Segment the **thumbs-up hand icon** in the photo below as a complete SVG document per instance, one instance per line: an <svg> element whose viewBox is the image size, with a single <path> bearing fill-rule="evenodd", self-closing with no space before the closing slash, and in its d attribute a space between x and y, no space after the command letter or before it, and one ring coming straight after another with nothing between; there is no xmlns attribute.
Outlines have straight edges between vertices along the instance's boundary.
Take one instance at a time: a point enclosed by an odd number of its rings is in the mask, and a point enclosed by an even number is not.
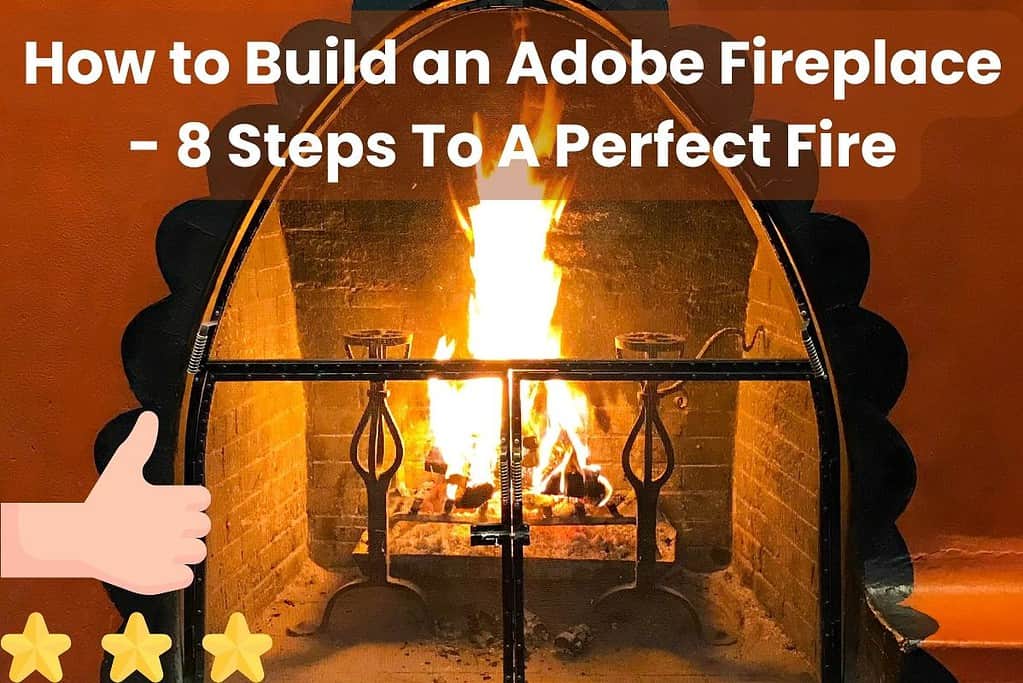
<svg viewBox="0 0 1023 683"><path fill-rule="evenodd" d="M203 511L210 505L210 493L202 486L155 486L144 480L143 469L155 446L159 425L155 413L145 411L139 417L131 433L116 451L83 505L82 512L90 528L105 530L93 539L94 546L87 556L93 577L138 593L156 594L189 586L194 575L188 565L201 562L206 557L206 547L201 539L210 531L210 519Z"/></svg>
<svg viewBox="0 0 1023 683"><path fill-rule="evenodd" d="M140 594L157 594L183 588L192 583L193 573L189 565L201 562L207 553L202 539L210 530L210 519L203 511L210 505L210 493L202 486L156 486L146 482L142 471L155 446L159 424L155 413L143 412L83 503L0 504L0 577L95 578Z"/></svg>

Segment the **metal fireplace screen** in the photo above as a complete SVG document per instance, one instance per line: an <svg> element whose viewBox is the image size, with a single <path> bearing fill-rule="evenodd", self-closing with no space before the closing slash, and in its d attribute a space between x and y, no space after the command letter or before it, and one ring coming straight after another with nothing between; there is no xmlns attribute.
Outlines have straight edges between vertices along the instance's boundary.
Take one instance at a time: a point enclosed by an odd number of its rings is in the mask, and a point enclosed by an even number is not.
<svg viewBox="0 0 1023 683"><path fill-rule="evenodd" d="M267 670L285 680L328 680L355 670L366 680L524 680L528 666L530 680L573 680L579 676L703 675L706 680L806 674L790 667L783 652L796 653L819 680L836 680L840 666L841 532L840 458L834 395L822 361L810 306L775 226L741 192L738 181L714 169L667 169L641 183L582 162L554 220L543 217L544 242L514 290L491 286L489 335L473 337L484 270L474 271L481 216L470 216L472 239L461 224L480 188L475 169L424 169L414 163L375 173L364 165L333 185L308 168L272 174L228 250L195 341L183 458L184 480L214 489L210 554L183 603L183 660L190 680L201 681L207 668L201 637L238 610L274 634L276 646ZM506 129L512 116L544 108L548 93L501 87L422 92L413 85L332 92L305 128L325 132L408 128L408 112L462 131L479 111L494 130ZM523 31L545 49L568 47L583 37L625 50L619 36L582 5L554 2L569 11L459 11L454 2L430 11L422 32L411 21L396 36L403 47L492 44L496 71L513 56L515 31ZM690 128L692 119L663 91L622 85L611 107L605 88L575 87L562 103L564 117L593 128L644 129L669 116ZM770 619L746 640L712 608L751 615L754 605ZM783 655L757 659L758 642L776 641ZM509 250L491 253L493 272L507 266ZM532 323L541 301L547 307L540 338ZM530 227L514 217L508 235ZM712 582L727 573L740 588ZM529 348L509 348L505 342L524 339Z"/></svg>
<svg viewBox="0 0 1023 683"><path fill-rule="evenodd" d="M662 357L651 349L674 343L670 338L627 337L618 343L642 356L600 361L418 361L405 359L393 332L362 331L357 336L367 357L323 363L212 361L201 376L189 480L207 483L215 492L209 558L187 598L186 659L197 682L205 669L201 640L205 628L219 628L232 610L246 611L277 636L279 648L267 665L306 679L360 666L371 680L434 680L439 676L525 680L527 656L532 677L566 680L579 675L701 672L715 678L715 651L728 652L738 636L705 584L693 585L684 564L686 520L669 519L673 500L681 500L690 523L701 516L699 497L687 501L675 483L688 471L705 471L701 450L685 450L685 416L707 392L740 393L754 387L793 387L809 396L827 386L806 360L708 360ZM494 381L501 396L498 445L491 459L493 477L480 482L430 451L415 413L431 382L479 381ZM595 397L591 417L607 427L589 433L589 460L581 463L567 438L548 453L545 467L537 466L539 445L528 418L528 404L547 382L566 382ZM312 401L333 402L336 424L314 424L305 412ZM828 619L826 596L810 584L823 621ZM811 548L822 558L829 550L813 535ZM384 347L398 349L398 359L384 358Z"/></svg>

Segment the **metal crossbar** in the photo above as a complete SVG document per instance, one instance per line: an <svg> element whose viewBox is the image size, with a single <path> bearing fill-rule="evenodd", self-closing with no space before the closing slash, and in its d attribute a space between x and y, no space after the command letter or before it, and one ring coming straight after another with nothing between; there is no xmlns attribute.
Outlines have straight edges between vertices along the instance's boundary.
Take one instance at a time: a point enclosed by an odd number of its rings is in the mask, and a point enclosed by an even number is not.
<svg viewBox="0 0 1023 683"><path fill-rule="evenodd" d="M564 379L578 381L636 381L651 380L728 381L758 380L791 381L819 379L824 376L821 370L816 370L808 359L749 359L727 360L700 359L678 360L587 360L565 359L533 360L434 360L430 359L346 360L252 360L210 361L205 368L216 381L285 381L342 380L359 381L449 379L467 379L479 377L505 377L510 372L527 372L532 380Z"/></svg>

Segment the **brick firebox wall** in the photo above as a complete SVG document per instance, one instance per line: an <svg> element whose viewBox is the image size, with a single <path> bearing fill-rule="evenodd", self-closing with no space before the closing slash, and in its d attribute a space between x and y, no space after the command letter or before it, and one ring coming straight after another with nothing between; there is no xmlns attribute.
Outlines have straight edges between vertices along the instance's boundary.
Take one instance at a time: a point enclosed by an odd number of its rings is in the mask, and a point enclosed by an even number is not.
<svg viewBox="0 0 1023 683"><path fill-rule="evenodd" d="M733 509L733 569L806 657L814 661L818 653L818 494L819 449L813 402L809 386L802 382L744 382L739 389L735 439ZM800 325L785 278L767 244L760 246L750 280L748 326L765 325L768 335L767 354L775 357L805 357L805 350L799 338ZM762 354L758 347L750 356Z"/></svg>
<svg viewBox="0 0 1023 683"><path fill-rule="evenodd" d="M306 518L306 413L304 389L300 383L255 382L218 384L210 413L206 453L206 475L213 502L209 512L213 523L208 540L211 550L207 571L207 624L221 629L228 615L237 610L255 618L296 574L306 553L308 530ZM275 215L270 215L253 242L234 287L213 348L213 357L294 357L298 352L295 305L283 236Z"/></svg>
<svg viewBox="0 0 1023 683"><path fill-rule="evenodd" d="M648 329L668 330L687 336L690 355L719 327L741 325L746 316L748 283L756 242L743 214L728 202L701 203L571 204L549 238L549 253L564 271L555 323L563 329L563 351L571 357L610 358L616 333ZM464 339L470 279L467 243L447 202L337 202L296 200L280 203L294 283L302 354L307 358L339 357L342 332L363 327L396 327L416 333L414 357L430 357L441 333ZM664 489L662 510L678 530L684 564L698 570L728 565L731 539L731 463L737 387L692 386L690 408L686 416L665 401L665 418L675 440L679 468ZM365 403L365 385L322 382L308 386L310 557L327 568L351 564L354 546L365 527L365 487L348 460L351 434ZM637 412L635 384L586 386L597 415L591 420L593 456L619 489L628 489L620 470L620 451ZM424 421L427 414L424 387L391 382L391 403L408 447L401 477L413 489L422 475ZM732 356L736 350L723 342L717 351Z"/></svg>

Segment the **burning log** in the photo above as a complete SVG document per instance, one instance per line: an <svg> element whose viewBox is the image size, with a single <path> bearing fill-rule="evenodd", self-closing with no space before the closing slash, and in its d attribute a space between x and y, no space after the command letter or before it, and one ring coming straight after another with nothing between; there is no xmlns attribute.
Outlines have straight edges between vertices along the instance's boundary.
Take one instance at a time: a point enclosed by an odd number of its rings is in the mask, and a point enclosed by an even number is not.
<svg viewBox="0 0 1023 683"><path fill-rule="evenodd" d="M587 469L588 476L584 479L584 494L583 498L597 502L604 501L611 493L609 482L602 478L598 468L592 469Z"/></svg>
<svg viewBox="0 0 1023 683"><path fill-rule="evenodd" d="M589 501L595 504L605 499L611 493L605 480L601 475L599 468L593 467L587 467L582 470L574 467L566 471L562 477L553 476L548 479L543 491L544 494L555 496L559 495Z"/></svg>
<svg viewBox="0 0 1023 683"><path fill-rule="evenodd" d="M442 475L447 475L448 465L439 449L433 446L426 457L424 463L424 471Z"/></svg>
<svg viewBox="0 0 1023 683"><path fill-rule="evenodd" d="M586 491L586 475L578 470L573 470L566 473L564 479L564 494L574 498L584 498Z"/></svg>
<svg viewBox="0 0 1023 683"><path fill-rule="evenodd" d="M485 483L466 487L459 498L455 502L455 507L462 509L476 509L487 503L493 495L495 490L493 484L489 483Z"/></svg>
<svg viewBox="0 0 1023 683"><path fill-rule="evenodd" d="M430 481L426 481L416 492L409 510L408 514L414 516L418 515L427 499L430 498L434 488L434 482Z"/></svg>
<svg viewBox="0 0 1023 683"><path fill-rule="evenodd" d="M564 495L562 488L560 477L554 476L548 479L542 492L547 495L551 496Z"/></svg>
<svg viewBox="0 0 1023 683"><path fill-rule="evenodd" d="M465 488L468 484L468 479L464 474L458 473L452 473L447 475L445 481L450 486L454 486L460 489Z"/></svg>
<svg viewBox="0 0 1023 683"><path fill-rule="evenodd" d="M619 518L623 516L619 507L626 501L626 495L619 493L612 496L606 504L607 509L613 517Z"/></svg>

